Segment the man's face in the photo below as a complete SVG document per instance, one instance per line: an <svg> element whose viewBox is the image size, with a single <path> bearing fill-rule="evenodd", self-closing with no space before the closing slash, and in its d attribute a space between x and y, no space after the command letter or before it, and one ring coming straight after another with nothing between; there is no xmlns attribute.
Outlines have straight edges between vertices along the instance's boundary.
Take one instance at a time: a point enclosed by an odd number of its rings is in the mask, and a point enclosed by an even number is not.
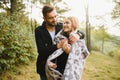
<svg viewBox="0 0 120 80"><path fill-rule="evenodd" d="M52 27L56 26L57 22L57 13L54 9L52 12L48 13L47 14L45 18L44 16L44 20L45 20L47 25Z"/></svg>

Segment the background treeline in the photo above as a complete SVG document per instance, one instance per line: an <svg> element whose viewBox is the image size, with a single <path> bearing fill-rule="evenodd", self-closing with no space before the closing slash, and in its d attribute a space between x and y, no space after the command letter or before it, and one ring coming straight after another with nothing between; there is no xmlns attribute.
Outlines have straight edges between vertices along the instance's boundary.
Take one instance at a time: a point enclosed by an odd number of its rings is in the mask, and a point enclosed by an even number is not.
<svg viewBox="0 0 120 80"><path fill-rule="evenodd" d="M5 5L9 4L6 2L1 2L1 11L2 9L5 11L0 12L0 74L5 73L6 70L12 70L20 64L28 64L29 61L34 59L35 57L35 51L36 53L35 47L34 38L31 27L30 23L31 23L27 16L26 15L25 11L24 13L25 5L20 2L17 1L19 0L10 0L11 2L11 6L7 7ZM8 0L4 0L6 1Z"/></svg>

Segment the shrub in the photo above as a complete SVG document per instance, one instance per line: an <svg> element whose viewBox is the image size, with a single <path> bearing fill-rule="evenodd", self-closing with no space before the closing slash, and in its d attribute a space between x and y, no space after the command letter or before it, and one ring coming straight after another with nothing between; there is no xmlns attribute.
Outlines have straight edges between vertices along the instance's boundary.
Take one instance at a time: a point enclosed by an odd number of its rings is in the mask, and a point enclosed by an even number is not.
<svg viewBox="0 0 120 80"><path fill-rule="evenodd" d="M15 66L22 63L22 64L26 64L32 59L35 57L35 44L33 40L34 40L33 35L30 31L29 33L28 27L30 27L25 25L26 24L19 23L15 21L11 21L10 17L8 16L3 16L1 13L0 16L0 73L2 73L7 70L10 69L11 69Z"/></svg>

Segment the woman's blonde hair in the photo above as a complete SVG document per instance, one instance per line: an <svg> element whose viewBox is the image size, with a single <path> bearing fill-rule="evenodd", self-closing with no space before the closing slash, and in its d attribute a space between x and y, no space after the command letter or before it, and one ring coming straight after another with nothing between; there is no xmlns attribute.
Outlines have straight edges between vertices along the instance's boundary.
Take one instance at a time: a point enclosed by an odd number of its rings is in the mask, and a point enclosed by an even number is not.
<svg viewBox="0 0 120 80"><path fill-rule="evenodd" d="M75 31L79 26L79 22L77 18L73 16L68 16L70 17L65 18L70 20L72 24L72 27Z"/></svg>

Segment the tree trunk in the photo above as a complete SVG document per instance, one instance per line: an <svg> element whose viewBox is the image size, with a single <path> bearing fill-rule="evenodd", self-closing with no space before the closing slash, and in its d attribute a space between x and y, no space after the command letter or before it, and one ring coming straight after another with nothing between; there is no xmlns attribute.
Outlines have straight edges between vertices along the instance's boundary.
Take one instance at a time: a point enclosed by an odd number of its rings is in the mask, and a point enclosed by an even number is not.
<svg viewBox="0 0 120 80"><path fill-rule="evenodd" d="M85 7L86 15L86 34L87 46L88 50L91 51L91 41L90 36L91 38L90 33L91 35L90 31L90 27L89 18L88 5L87 0L86 2L86 9Z"/></svg>
<svg viewBox="0 0 120 80"><path fill-rule="evenodd" d="M9 6L11 7L10 10L10 14L12 14L16 12L17 8L17 0L10 0L11 5Z"/></svg>
<svg viewBox="0 0 120 80"><path fill-rule="evenodd" d="M103 37L102 44L102 53L104 53L104 39Z"/></svg>

